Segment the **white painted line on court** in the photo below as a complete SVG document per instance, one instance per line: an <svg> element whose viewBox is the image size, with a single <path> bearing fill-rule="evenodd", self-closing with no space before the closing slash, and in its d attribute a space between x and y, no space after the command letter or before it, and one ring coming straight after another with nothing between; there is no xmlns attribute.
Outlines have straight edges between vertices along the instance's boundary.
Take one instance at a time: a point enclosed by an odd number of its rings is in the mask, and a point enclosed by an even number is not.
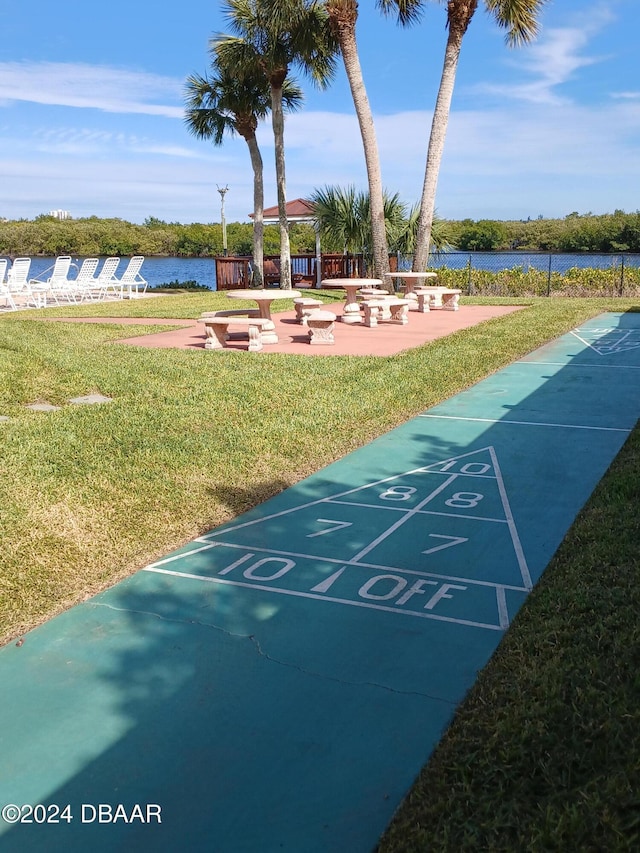
<svg viewBox="0 0 640 853"><path fill-rule="evenodd" d="M567 367L589 369L594 368L611 370L612 369L617 371L622 370L640 370L640 366L630 365L609 364L597 363L588 363L590 364L567 362L552 362L528 360L523 359L515 362L513 364L533 365Z"/></svg>
<svg viewBox="0 0 640 853"><path fill-rule="evenodd" d="M468 620L442 616L430 613L422 613L417 611L403 610L382 605L370 604L365 602L279 588L257 584L252 584L224 579L207 577L189 573L183 573L161 568L149 568L145 571L174 576L209 583L234 586L265 591L272 593L302 598L306 598L388 612L395 614L464 625L470 627L500 631L504 630L502 626Z"/></svg>
<svg viewBox="0 0 640 853"><path fill-rule="evenodd" d="M213 548L218 546L219 542L207 542L201 547L195 548L175 554L154 562L148 566L143 568L146 569L150 567L161 566L168 563L174 562L181 559ZM194 540L198 542L203 540Z"/></svg>
<svg viewBox="0 0 640 853"><path fill-rule="evenodd" d="M398 475L391 475L364 486L359 486L346 490L328 498L324 497L302 504L268 515L259 517L255 519L226 527L222 530L215 530L200 537L200 541L208 541L205 537L221 535L228 532L248 527L304 509L312 507L329 501L335 498L343 497L362 490L368 488L386 483L391 481L397 479ZM404 476L424 471L424 468L420 467L404 473Z"/></svg>
<svg viewBox="0 0 640 853"><path fill-rule="evenodd" d="M404 516L384 531L367 546L352 558L352 561L357 561L372 550L402 525L416 514L424 506L432 500L446 488L451 483L457 479L457 475L454 474L449 477L434 490L415 507L406 511Z"/></svg>
<svg viewBox="0 0 640 853"><path fill-rule="evenodd" d="M490 446L489 450L493 463L499 490L503 505L503 509L507 518L514 548L521 572L523 583L527 589L531 589L533 585L517 530L508 499L500 467L493 446Z"/></svg>
<svg viewBox="0 0 640 853"><path fill-rule="evenodd" d="M358 562L331 557L320 554L313 554L279 550L271 548L226 541L211 543L211 547L220 547L251 552L251 556L258 554L268 554L277 557L302 559L337 565L368 569L386 572L391 572L420 577L431 577L443 580L464 582L477 586L503 589L518 592L529 592L527 587L495 582L439 573L433 571L406 569L391 565L377 564L362 561ZM187 552L147 566L140 571L155 571L163 565L177 560L193 552ZM188 573L173 570L167 573L177 576L188 576ZM244 556L239 562L248 559Z"/></svg>
<svg viewBox="0 0 640 853"><path fill-rule="evenodd" d="M626 428L619 428L595 426L556 423L519 421L504 419L478 418L436 414L422 413L417 417L426 418L451 420L483 423L517 425L540 427L547 427L584 430L620 432L629 434L634 427Z"/></svg>
<svg viewBox="0 0 640 853"><path fill-rule="evenodd" d="M415 512L422 515L443 516L441 517L468 519L478 521L485 521L502 524L507 523L506 519L478 516L458 513L416 509ZM340 501L327 498L328 503L350 507L355 507L367 509L372 509L376 511L393 511L403 513L408 511L398 507L386 507L349 501Z"/></svg>
<svg viewBox="0 0 640 853"><path fill-rule="evenodd" d="M585 346L602 356L613 355L630 351L640 347L640 340L634 340L635 330L607 329L577 329L570 332L575 337ZM594 336L594 340L590 341L583 337L590 334ZM599 337L596 335L600 333Z"/></svg>
<svg viewBox="0 0 640 853"><path fill-rule="evenodd" d="M506 601L506 588L500 585L496 590L500 627L504 629L508 628L510 623Z"/></svg>

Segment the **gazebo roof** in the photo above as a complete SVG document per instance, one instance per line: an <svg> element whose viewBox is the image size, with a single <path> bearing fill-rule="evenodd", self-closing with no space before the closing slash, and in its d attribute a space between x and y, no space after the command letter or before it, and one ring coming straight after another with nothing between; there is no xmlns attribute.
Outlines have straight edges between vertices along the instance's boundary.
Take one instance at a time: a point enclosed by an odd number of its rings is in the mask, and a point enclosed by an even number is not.
<svg viewBox="0 0 640 853"><path fill-rule="evenodd" d="M291 222L310 222L315 219L313 207L311 203L304 199L298 198L286 203L287 219ZM278 206L265 208L263 212L263 221L267 224L277 224L279 220ZM253 214L248 215L253 219Z"/></svg>

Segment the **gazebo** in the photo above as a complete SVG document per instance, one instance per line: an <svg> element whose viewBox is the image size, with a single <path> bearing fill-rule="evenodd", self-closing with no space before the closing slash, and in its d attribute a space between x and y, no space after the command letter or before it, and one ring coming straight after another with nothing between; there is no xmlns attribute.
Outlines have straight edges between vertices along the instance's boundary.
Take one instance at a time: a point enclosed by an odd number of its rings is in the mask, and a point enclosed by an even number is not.
<svg viewBox="0 0 640 853"><path fill-rule="evenodd" d="M286 212L288 221L294 223L306 223L314 225L315 235L316 279L316 287L320 287L322 275L321 249L319 232L317 228L312 204L308 201L304 199L298 198L286 203ZM263 209L263 221L265 225L275 224L279 224L279 216L278 205ZM249 214L252 219L254 214Z"/></svg>

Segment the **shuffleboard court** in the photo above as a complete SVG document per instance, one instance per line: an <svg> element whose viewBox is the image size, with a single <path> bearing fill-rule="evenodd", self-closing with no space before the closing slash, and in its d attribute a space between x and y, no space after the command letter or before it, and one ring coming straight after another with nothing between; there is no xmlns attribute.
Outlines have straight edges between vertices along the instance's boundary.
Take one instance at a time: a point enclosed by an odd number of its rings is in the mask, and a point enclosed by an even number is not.
<svg viewBox="0 0 640 853"><path fill-rule="evenodd" d="M467 693L576 517L640 416L640 313L601 315L393 431L28 634L23 645L0 649L0 675L7 700L0 711L0 804L41 804L68 810L58 823L0 823L0 850L204 850L217 853L370 851Z"/></svg>

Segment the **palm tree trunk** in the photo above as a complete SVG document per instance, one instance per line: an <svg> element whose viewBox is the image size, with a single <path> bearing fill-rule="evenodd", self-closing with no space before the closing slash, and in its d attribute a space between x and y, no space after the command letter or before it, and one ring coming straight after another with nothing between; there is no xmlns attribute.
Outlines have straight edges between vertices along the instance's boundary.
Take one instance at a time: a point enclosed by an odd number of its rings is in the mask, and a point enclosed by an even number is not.
<svg viewBox="0 0 640 853"><path fill-rule="evenodd" d="M292 284L289 233L288 222L286 210L286 188L284 138L284 120L282 98L282 87L272 85L272 125L274 136L278 210L279 214L280 242L280 289L291 289Z"/></svg>
<svg viewBox="0 0 640 853"><path fill-rule="evenodd" d="M373 118L363 78L357 47L355 32L355 22L335 21L334 28L338 37L346 73L348 78L362 139L369 186L372 244L375 276L381 278L389 269L388 248L384 212L382 180L377 142Z"/></svg>
<svg viewBox="0 0 640 853"><path fill-rule="evenodd" d="M264 265L263 256L264 232L263 218L264 200L263 175L263 162L255 135L245 138L249 149L253 172L254 180L253 205L254 210L253 227L253 284L257 287L263 287L263 269Z"/></svg>
<svg viewBox="0 0 640 853"><path fill-rule="evenodd" d="M433 117L428 148L427 158L416 241L416 249L413 261L413 271L421 272L427 269L439 171L443 153L460 51L463 37L469 21L463 28L454 25L450 22L442 74Z"/></svg>

